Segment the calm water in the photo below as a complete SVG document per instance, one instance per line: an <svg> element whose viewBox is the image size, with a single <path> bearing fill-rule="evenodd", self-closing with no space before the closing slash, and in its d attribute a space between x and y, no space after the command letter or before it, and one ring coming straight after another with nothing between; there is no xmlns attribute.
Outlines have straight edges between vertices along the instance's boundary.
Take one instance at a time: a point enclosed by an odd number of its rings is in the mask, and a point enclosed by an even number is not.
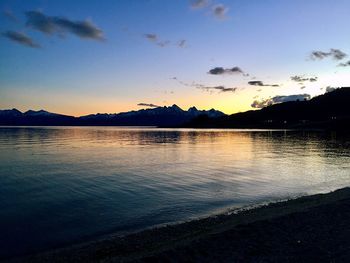
<svg viewBox="0 0 350 263"><path fill-rule="evenodd" d="M13 128L0 128L0 257L26 253L90 239L110 233L122 233L160 224L190 219L222 211L229 208L320 192L325 192L350 185L350 140L335 134L283 131L198 130L100 127L66 127L56 128L33 127Z"/></svg>

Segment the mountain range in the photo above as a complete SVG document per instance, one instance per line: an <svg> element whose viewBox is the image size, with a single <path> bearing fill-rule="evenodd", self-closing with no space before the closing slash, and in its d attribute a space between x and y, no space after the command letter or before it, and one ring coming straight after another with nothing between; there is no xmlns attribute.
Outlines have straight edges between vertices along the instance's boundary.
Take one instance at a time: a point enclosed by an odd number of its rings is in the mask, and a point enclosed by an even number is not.
<svg viewBox="0 0 350 263"><path fill-rule="evenodd" d="M48 112L43 110L36 111L30 110L23 113L17 109L7 110L0 110L0 125L32 125L55 126L71 125L82 126L146 126L169 127L204 128L250 128L307 129L314 128L327 129L350 130L350 87L343 87L305 101L291 101L272 105L261 109L228 115L213 109L207 111L203 110L199 110L194 107L184 110L176 105L152 108L113 114L101 113L77 117L70 116Z"/></svg>
<svg viewBox="0 0 350 263"><path fill-rule="evenodd" d="M68 125L99 126L178 126L188 122L197 117L203 115L211 118L215 118L225 116L225 114L219 111L212 109L207 111L205 110L199 110L194 107L189 108L187 111L182 109L175 104L169 107L166 106L127 112L110 114L105 113L101 114L101 113L77 117L53 113L42 110L36 111L30 110L23 113L17 109L7 110L0 110L0 125L31 125L58 126Z"/></svg>

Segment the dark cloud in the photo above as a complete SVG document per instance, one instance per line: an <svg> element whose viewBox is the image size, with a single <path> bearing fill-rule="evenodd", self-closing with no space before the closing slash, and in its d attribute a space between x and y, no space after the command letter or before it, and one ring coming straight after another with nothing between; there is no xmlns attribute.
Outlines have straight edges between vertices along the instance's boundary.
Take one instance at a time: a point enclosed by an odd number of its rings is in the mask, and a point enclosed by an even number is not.
<svg viewBox="0 0 350 263"><path fill-rule="evenodd" d="M327 86L326 89L325 93L328 93L333 91L337 89L336 88L329 86Z"/></svg>
<svg viewBox="0 0 350 263"><path fill-rule="evenodd" d="M82 39L103 40L103 31L96 26L91 22L86 20L84 21L73 21L69 19L63 17L53 16L48 16L39 11L29 11L25 13L27 20L26 25L47 35L51 35L55 34L62 35L69 33L73 34Z"/></svg>
<svg viewBox="0 0 350 263"><path fill-rule="evenodd" d="M212 11L213 14L216 18L223 19L226 17L226 14L228 11L230 9L222 4L218 4L218 5L213 6Z"/></svg>
<svg viewBox="0 0 350 263"><path fill-rule="evenodd" d="M216 75L231 74L244 74L243 70L242 69L238 67L228 68L218 67L212 68L214 69L209 70L208 74Z"/></svg>
<svg viewBox="0 0 350 263"><path fill-rule="evenodd" d="M7 31L3 33L2 32L2 36L12 41L25 46L33 48L40 48L40 45L36 43L28 36L26 34L14 31Z"/></svg>
<svg viewBox="0 0 350 263"><path fill-rule="evenodd" d="M158 40L158 36L156 34L150 33L146 33L148 34L144 34L144 37L150 41L154 42Z"/></svg>
<svg viewBox="0 0 350 263"><path fill-rule="evenodd" d="M195 87L195 88L210 92L217 91L221 93L222 92L235 92L239 89L237 88L226 88L226 87L221 85L217 86L209 86L193 82L191 83L187 83L180 80L176 77L174 77L170 78L176 81L180 84L187 87Z"/></svg>
<svg viewBox="0 0 350 263"><path fill-rule="evenodd" d="M316 82L318 79L318 77L309 77L294 75L296 76L292 76L291 79L292 81L299 82L306 82L304 81Z"/></svg>
<svg viewBox="0 0 350 263"><path fill-rule="evenodd" d="M322 60L322 59L330 57L334 59L335 60L341 60L347 56L347 54L342 51L338 49L330 49L330 51L329 52L319 51L313 51L310 56L311 59L314 60Z"/></svg>
<svg viewBox="0 0 350 263"><path fill-rule="evenodd" d="M261 81L249 81L248 84L254 86L264 86L263 82Z"/></svg>
<svg viewBox="0 0 350 263"><path fill-rule="evenodd" d="M154 108L158 107L162 107L161 106L150 103L138 103L137 106L148 107Z"/></svg>
<svg viewBox="0 0 350 263"><path fill-rule="evenodd" d="M338 66L341 67L346 67L350 66L350 60L344 63L339 63Z"/></svg>
<svg viewBox="0 0 350 263"><path fill-rule="evenodd" d="M276 96L272 98L264 99L260 101L256 100L251 104L251 107L256 108L262 108L276 104L291 101L297 101L297 100L301 101L306 100L308 100L312 97L308 94L300 94L296 95L280 96Z"/></svg>
<svg viewBox="0 0 350 263"><path fill-rule="evenodd" d="M198 9L203 8L207 6L208 6L209 2L209 0L191 0L190 3L192 8Z"/></svg>
<svg viewBox="0 0 350 263"><path fill-rule="evenodd" d="M13 14L13 12L9 10L5 10L4 12L3 10L3 15L7 18L13 22L17 22L19 21L17 17Z"/></svg>
<svg viewBox="0 0 350 263"><path fill-rule="evenodd" d="M254 86L267 86L274 87L278 87L281 85L277 84L265 84L261 81L249 81L248 84Z"/></svg>
<svg viewBox="0 0 350 263"><path fill-rule="evenodd" d="M224 86L216 86L210 87L199 84L198 83L197 88L207 91L211 92L211 91L228 92L233 92L233 93L237 91L238 88L234 87L236 88L227 88Z"/></svg>

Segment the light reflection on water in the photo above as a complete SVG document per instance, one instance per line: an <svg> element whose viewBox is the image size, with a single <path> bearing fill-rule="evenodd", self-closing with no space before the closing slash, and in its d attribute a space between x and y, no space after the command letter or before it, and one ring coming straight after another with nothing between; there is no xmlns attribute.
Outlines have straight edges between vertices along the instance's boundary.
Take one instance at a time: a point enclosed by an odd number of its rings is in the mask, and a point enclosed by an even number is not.
<svg viewBox="0 0 350 263"><path fill-rule="evenodd" d="M0 129L0 256L30 252L81 240L112 232L132 231L160 224L191 219L224 210L228 208L308 194L333 190L350 184L350 139L333 133L255 130L209 130L97 127L6 127Z"/></svg>

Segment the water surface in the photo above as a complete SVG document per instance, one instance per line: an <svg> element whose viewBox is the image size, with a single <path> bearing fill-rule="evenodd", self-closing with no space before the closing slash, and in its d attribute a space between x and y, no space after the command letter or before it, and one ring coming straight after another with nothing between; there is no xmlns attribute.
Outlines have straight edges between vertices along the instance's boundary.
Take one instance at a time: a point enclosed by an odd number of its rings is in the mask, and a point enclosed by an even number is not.
<svg viewBox="0 0 350 263"><path fill-rule="evenodd" d="M350 139L334 133L255 130L206 130L104 127L2 127L0 133L0 258L37 251L90 239L110 233L123 233L166 223L172 223L217 213L226 209L314 193L325 192L350 185Z"/></svg>

